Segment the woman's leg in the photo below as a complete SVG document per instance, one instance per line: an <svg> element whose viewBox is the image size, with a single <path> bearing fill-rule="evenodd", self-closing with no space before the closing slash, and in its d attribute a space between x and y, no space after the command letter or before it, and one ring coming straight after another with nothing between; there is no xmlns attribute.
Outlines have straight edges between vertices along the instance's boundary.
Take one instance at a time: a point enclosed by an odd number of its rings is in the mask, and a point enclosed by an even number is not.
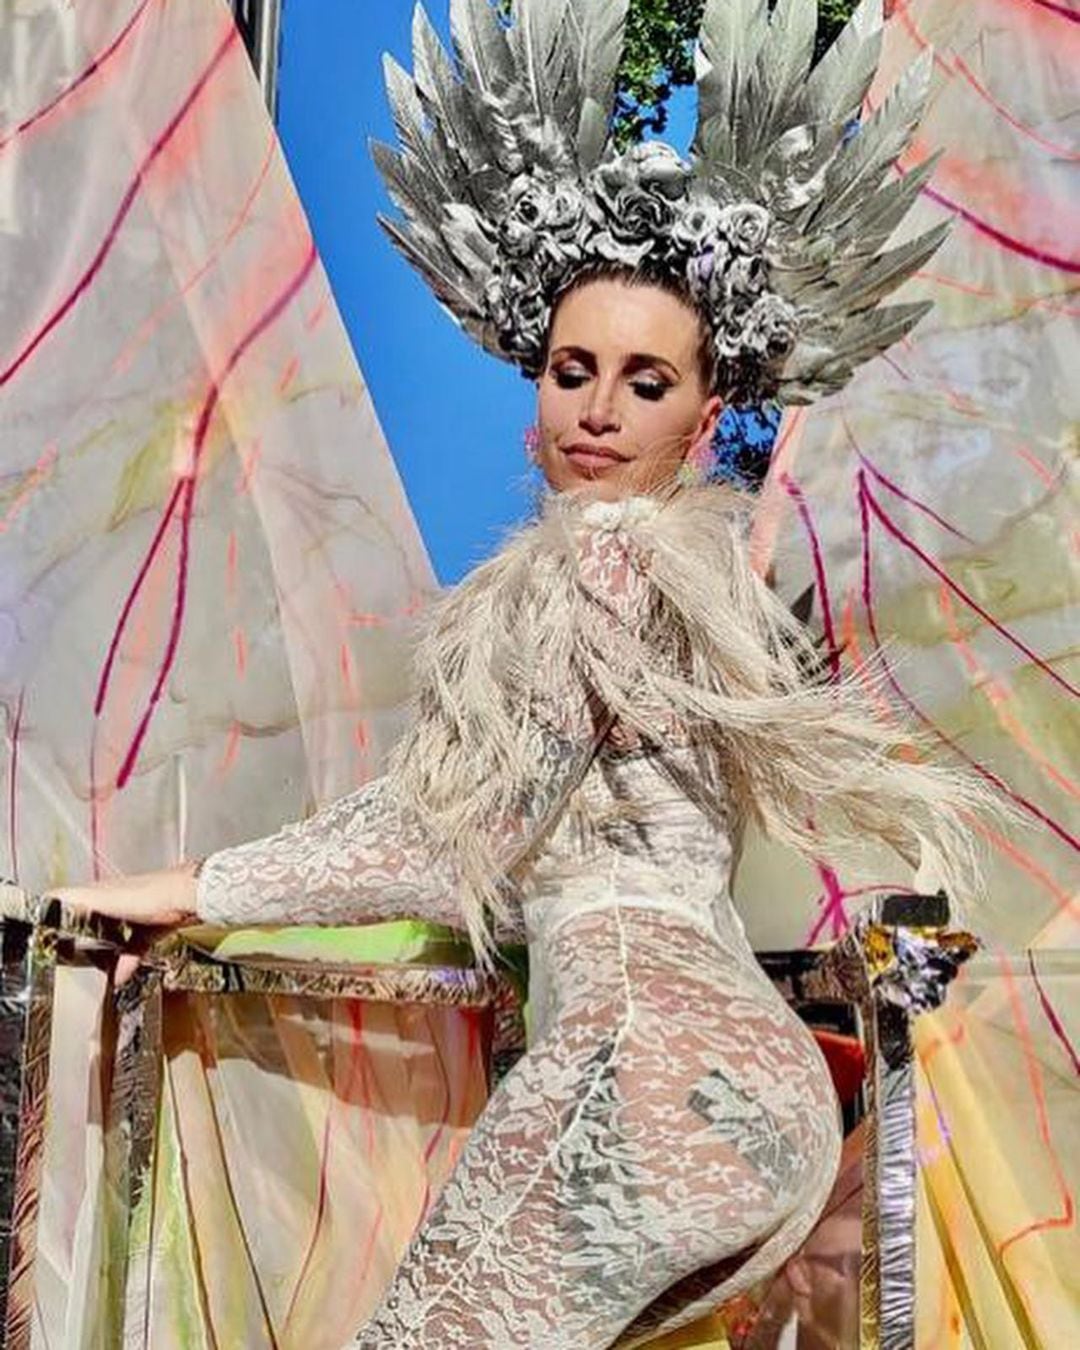
<svg viewBox="0 0 1080 1350"><path fill-rule="evenodd" d="M592 981L581 982L582 997L564 1006L551 1032L526 1054L492 1097L441 1196L414 1239L377 1312L355 1342L366 1350L541 1347L545 1350L607 1350L640 1312L676 1282L721 1260L743 1256L770 1238L805 1200L808 1176L823 1167L799 1121L779 1117L745 1088L740 1072L749 1056L755 1078L769 1079L788 1070L787 1097L805 1066L786 1063L788 1045L772 1014L715 978L698 990L684 984L677 991L685 1017L626 981L618 998L604 977L603 944L594 932L582 950L592 953ZM717 1046L716 1026L730 1029L729 1054Z"/></svg>
<svg viewBox="0 0 1080 1350"><path fill-rule="evenodd" d="M366 1350L473 1349L534 1346L548 1350L597 1350L608 1345L634 1314L679 1275L708 1262L714 1253L714 1229L681 1233L674 1251L668 1223L653 1232L640 1219L650 1185L639 1165L628 1165L610 1141L610 1043L584 1055L558 1036L527 1055L500 1086L480 1118L450 1179L404 1257L381 1305L356 1342Z"/></svg>

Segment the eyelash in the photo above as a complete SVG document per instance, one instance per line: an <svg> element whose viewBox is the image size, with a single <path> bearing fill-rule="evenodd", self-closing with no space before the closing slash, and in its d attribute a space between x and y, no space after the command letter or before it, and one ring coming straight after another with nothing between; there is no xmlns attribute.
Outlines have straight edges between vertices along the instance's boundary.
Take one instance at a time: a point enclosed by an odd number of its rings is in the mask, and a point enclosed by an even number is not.
<svg viewBox="0 0 1080 1350"><path fill-rule="evenodd" d="M658 402L665 396L671 386L663 382L637 381L630 383L636 394L647 401ZM567 370L557 370L553 373L557 386L563 389L579 389L590 377Z"/></svg>

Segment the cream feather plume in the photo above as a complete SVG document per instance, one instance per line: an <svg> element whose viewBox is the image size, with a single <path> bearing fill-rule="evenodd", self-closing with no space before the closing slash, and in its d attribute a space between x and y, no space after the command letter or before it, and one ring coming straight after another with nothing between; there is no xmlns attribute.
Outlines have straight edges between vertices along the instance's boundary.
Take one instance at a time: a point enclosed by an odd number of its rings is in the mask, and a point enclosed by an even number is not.
<svg viewBox="0 0 1080 1350"><path fill-rule="evenodd" d="M715 774L727 784L741 820L755 819L771 837L810 857L847 850L876 836L946 888L956 918L973 923L985 890L973 816L1001 823L1020 818L1003 797L958 761L940 759L926 735L915 731L898 708L887 714L888 674L878 658L827 682L808 683L804 672L820 662L810 634L750 566L746 543L751 502L725 485L681 487L666 499L633 497L597 510L575 494L549 494L537 518L514 531L497 553L436 602L416 657L418 715L412 731L395 749L389 768L403 799L456 866L466 926L481 964L488 965L494 951L485 914L506 919L510 878L530 860L614 723L635 734L661 757L674 735L700 747L701 779L683 785L704 811L728 811L730 803L709 790ZM598 587L589 560L597 547L622 551L636 580L630 596Z"/></svg>

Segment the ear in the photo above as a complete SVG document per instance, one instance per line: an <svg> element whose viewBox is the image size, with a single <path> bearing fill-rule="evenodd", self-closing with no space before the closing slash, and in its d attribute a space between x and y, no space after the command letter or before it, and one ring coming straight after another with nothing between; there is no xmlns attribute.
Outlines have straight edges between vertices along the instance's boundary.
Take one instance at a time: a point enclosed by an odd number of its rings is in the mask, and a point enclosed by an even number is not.
<svg viewBox="0 0 1080 1350"><path fill-rule="evenodd" d="M715 433L719 419L723 411L724 405L722 398L715 393L707 399L703 406L697 432L694 438L696 442L707 441L711 442Z"/></svg>

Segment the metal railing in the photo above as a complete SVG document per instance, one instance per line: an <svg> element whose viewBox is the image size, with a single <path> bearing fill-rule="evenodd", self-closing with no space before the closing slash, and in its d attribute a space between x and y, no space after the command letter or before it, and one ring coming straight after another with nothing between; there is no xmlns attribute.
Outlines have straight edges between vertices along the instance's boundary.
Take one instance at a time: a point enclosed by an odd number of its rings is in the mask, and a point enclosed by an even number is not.
<svg viewBox="0 0 1080 1350"><path fill-rule="evenodd" d="M860 1346L907 1350L915 1344L915 1163L912 1018L941 1002L946 986L976 944L967 934L948 932L945 897L888 896L842 940L826 950L760 954L762 964L792 1006L842 1005L854 1010L867 1054L867 1126L860 1291ZM117 1209L108 1219L124 1269L110 1271L109 1287L122 1290L141 1277L150 1252L131 1252L130 1223L151 1170L161 1089L163 995L179 991L219 997L245 993L482 1008L492 1011L486 1045L489 1062L509 1063L523 1049L523 1020L511 982L466 966L332 964L265 958L219 960L180 934L144 948L139 975L114 993L107 1033L111 1071L104 1087L106 1168L114 1181L107 1201ZM5 1350L27 1350L30 1344L39 1197L48 1091L54 974L58 967L92 964L110 974L119 955L141 936L123 923L66 912L57 900L42 902L11 886L0 885L0 1345ZM122 1326L123 1309L111 1312Z"/></svg>

